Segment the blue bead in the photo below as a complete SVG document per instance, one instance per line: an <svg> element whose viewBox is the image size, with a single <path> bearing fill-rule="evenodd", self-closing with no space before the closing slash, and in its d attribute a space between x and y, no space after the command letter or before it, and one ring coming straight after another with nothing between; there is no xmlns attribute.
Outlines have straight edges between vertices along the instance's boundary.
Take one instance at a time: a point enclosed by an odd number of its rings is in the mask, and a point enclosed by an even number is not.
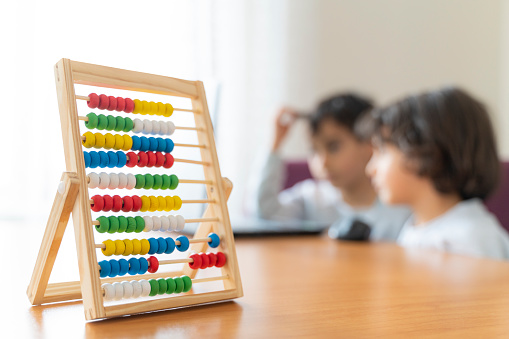
<svg viewBox="0 0 509 339"><path fill-rule="evenodd" d="M109 161L107 167L112 168L116 167L118 163L118 157L116 153L117 152L112 151L108 151L107 153Z"/></svg>
<svg viewBox="0 0 509 339"><path fill-rule="evenodd" d="M149 150L154 152L157 151L158 143L156 138L154 137L150 137L149 140Z"/></svg>
<svg viewBox="0 0 509 339"><path fill-rule="evenodd" d="M207 236L212 239L208 242L208 243L211 248L215 248L219 246L220 242L220 240L219 236L215 233L211 233Z"/></svg>
<svg viewBox="0 0 509 339"><path fill-rule="evenodd" d="M134 151L136 151L140 150L141 145L141 141L140 137L136 136L132 136L132 140L133 144L131 149Z"/></svg>
<svg viewBox="0 0 509 339"><path fill-rule="evenodd" d="M140 137L141 141L140 151L146 152L147 151L150 149L150 143L148 138L144 137Z"/></svg>
<svg viewBox="0 0 509 339"><path fill-rule="evenodd" d="M100 155L95 151L94 151L89 152L89 153L91 160L90 164L90 168L95 168L99 166L100 164Z"/></svg>
<svg viewBox="0 0 509 339"><path fill-rule="evenodd" d="M98 154L99 154L100 162L99 167L103 168L108 167L109 162L109 158L106 152L102 151L99 151Z"/></svg>
<svg viewBox="0 0 509 339"><path fill-rule="evenodd" d="M127 158L126 153L120 151L116 152L116 153L118 160L118 162L116 167L120 168L125 166L127 162Z"/></svg>
<svg viewBox="0 0 509 339"><path fill-rule="evenodd" d="M119 275L122 276L128 273L129 269L129 264L127 260L123 259L120 259L118 260L120 267Z"/></svg>
<svg viewBox="0 0 509 339"><path fill-rule="evenodd" d="M131 258L128 262L130 266L128 273L130 275L135 275L139 273L140 269L140 264L139 259L135 258Z"/></svg>
<svg viewBox="0 0 509 339"><path fill-rule="evenodd" d="M140 267L139 274L145 274L147 272L148 268L148 262L145 258L141 257L139 259Z"/></svg>
<svg viewBox="0 0 509 339"><path fill-rule="evenodd" d="M84 152L84 158L85 168L89 168L90 166L91 161L91 157L89 153L88 152Z"/></svg>
<svg viewBox="0 0 509 339"><path fill-rule="evenodd" d="M161 138L158 138L156 139L158 144L157 147L157 151L160 152L164 152L166 148L166 144L165 139Z"/></svg>
<svg viewBox="0 0 509 339"><path fill-rule="evenodd" d="M150 248L148 254L155 254L158 250L158 243L157 239L153 238L149 238L148 240L150 244Z"/></svg>
<svg viewBox="0 0 509 339"><path fill-rule="evenodd" d="M168 237L167 239L166 237L167 246L166 251L163 253L167 254L171 254L174 251L175 247L175 242L172 238Z"/></svg>
<svg viewBox="0 0 509 339"><path fill-rule="evenodd" d="M110 261L104 260L102 261L100 261L99 264L101 268L100 273L100 277L103 278L107 277L110 274L111 270L111 266L109 262Z"/></svg>
<svg viewBox="0 0 509 339"><path fill-rule="evenodd" d="M172 139L165 139L166 143L166 145L165 152L167 153L171 153L173 151L174 147L174 141L173 143Z"/></svg>
<svg viewBox="0 0 509 339"><path fill-rule="evenodd" d="M165 238L159 237L158 239L157 237L158 245L158 249L156 253L159 254L163 254L166 250L167 246L167 242L166 242Z"/></svg>
<svg viewBox="0 0 509 339"><path fill-rule="evenodd" d="M114 260L110 260L111 270L109 276L110 277L114 277L118 275L119 275L120 269L120 265L118 261L113 259Z"/></svg>
<svg viewBox="0 0 509 339"><path fill-rule="evenodd" d="M177 250L181 252L184 252L188 250L190 243L189 244L189 239L186 237L181 235L176 238L177 239L175 240L180 242L180 245L176 245Z"/></svg>

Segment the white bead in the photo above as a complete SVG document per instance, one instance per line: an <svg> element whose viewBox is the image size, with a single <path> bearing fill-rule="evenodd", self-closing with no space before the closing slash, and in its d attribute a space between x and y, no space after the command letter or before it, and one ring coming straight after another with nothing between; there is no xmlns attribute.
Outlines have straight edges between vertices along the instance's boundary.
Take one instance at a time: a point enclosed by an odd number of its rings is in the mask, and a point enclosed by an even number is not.
<svg viewBox="0 0 509 339"><path fill-rule="evenodd" d="M143 133L146 134L151 134L152 132L152 122L150 120L146 119L144 119L143 122Z"/></svg>
<svg viewBox="0 0 509 339"><path fill-rule="evenodd" d="M175 126L173 122L169 121L167 122L168 128L168 135L172 135L175 131Z"/></svg>
<svg viewBox="0 0 509 339"><path fill-rule="evenodd" d="M118 189L122 189L126 188L128 181L127 175L124 173L119 173L118 176L119 180Z"/></svg>
<svg viewBox="0 0 509 339"><path fill-rule="evenodd" d="M102 289L103 288L105 292L104 299L107 300L113 300L115 296L115 289L112 284L106 283L102 285Z"/></svg>
<svg viewBox="0 0 509 339"><path fill-rule="evenodd" d="M140 282L142 289L142 291L141 296L144 297L149 296L151 290L151 286L149 282L146 280L141 280L138 282Z"/></svg>
<svg viewBox="0 0 509 339"><path fill-rule="evenodd" d="M132 285L133 289L133 293L132 298L137 298L141 296L142 290L142 286L139 281L134 280L129 283Z"/></svg>
<svg viewBox="0 0 509 339"><path fill-rule="evenodd" d="M100 178L98 174L93 172L88 175L89 179L88 187L92 189L98 187L100 182Z"/></svg>
<svg viewBox="0 0 509 339"><path fill-rule="evenodd" d="M185 225L185 220L183 216L181 215L176 215L177 225L176 231L182 231L184 229Z"/></svg>
<svg viewBox="0 0 509 339"><path fill-rule="evenodd" d="M109 189L114 189L118 188L119 183L119 179L118 174L114 173L110 173L109 176L110 182L108 186Z"/></svg>
<svg viewBox="0 0 509 339"><path fill-rule="evenodd" d="M163 122L159 122L159 125L160 129L159 134L163 135L167 135L168 133L168 126L167 124Z"/></svg>
<svg viewBox="0 0 509 339"><path fill-rule="evenodd" d="M139 133L143 131L143 129L144 125L142 120L138 119L134 119L133 122L134 124L133 129L133 133Z"/></svg>
<svg viewBox="0 0 509 339"><path fill-rule="evenodd" d="M164 232L168 230L170 226L170 222L168 217L166 216L162 216L160 217L161 223L161 227L160 231Z"/></svg>
<svg viewBox="0 0 509 339"><path fill-rule="evenodd" d="M160 134L160 122L158 121L152 121L152 134Z"/></svg>
<svg viewBox="0 0 509 339"><path fill-rule="evenodd" d="M144 216L143 218L145 222L145 225L144 232L148 232L152 230L153 228L153 221L151 217L149 216Z"/></svg>
<svg viewBox="0 0 509 339"><path fill-rule="evenodd" d="M172 215L168 216L168 217L170 224L169 230L171 231L175 231L177 229L178 223L176 217Z"/></svg>
<svg viewBox="0 0 509 339"><path fill-rule="evenodd" d="M123 297L124 293L124 289L122 284L118 282L113 283L113 285L115 289L115 295L114 300L121 300Z"/></svg>
<svg viewBox="0 0 509 339"><path fill-rule="evenodd" d="M159 217L158 216L154 216L152 217L153 225L153 229L151 230L155 231L159 231L161 227L161 221Z"/></svg>
<svg viewBox="0 0 509 339"><path fill-rule="evenodd" d="M136 178L134 174L130 173L128 174L127 175L127 183L126 188L129 189L134 189L134 188L136 185Z"/></svg>
<svg viewBox="0 0 509 339"><path fill-rule="evenodd" d="M124 299L128 299L132 297L134 292L134 289L132 285L128 281L124 281L120 284L122 284L124 293L123 296Z"/></svg>
<svg viewBox="0 0 509 339"><path fill-rule="evenodd" d="M100 180L100 182L98 186L100 189L104 189L108 188L110 182L110 178L108 174L104 172L102 172L99 174Z"/></svg>

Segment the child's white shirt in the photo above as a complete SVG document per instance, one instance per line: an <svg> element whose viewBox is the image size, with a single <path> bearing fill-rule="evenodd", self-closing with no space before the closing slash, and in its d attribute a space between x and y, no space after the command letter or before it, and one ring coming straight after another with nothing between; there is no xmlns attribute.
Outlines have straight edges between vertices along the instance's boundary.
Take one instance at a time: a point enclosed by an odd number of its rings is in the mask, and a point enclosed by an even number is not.
<svg viewBox="0 0 509 339"><path fill-rule="evenodd" d="M397 242L404 247L436 249L452 253L480 257L486 257L494 259L509 259L509 236L506 230L502 228L496 217L490 213L480 199L471 199L461 202L442 215L424 224L415 227L412 216L403 227Z"/></svg>
<svg viewBox="0 0 509 339"><path fill-rule="evenodd" d="M334 223L338 223L344 218L356 218L371 226L370 240L381 240L394 241L398 238L399 232L410 215L410 211L403 207L389 207L376 200L371 207L359 209L353 208L343 201L341 192L328 181L308 179L298 183L288 189L281 191L284 181L284 165L282 159L276 153L271 153L268 158L258 184L256 207L257 216L262 218L283 221L309 220L329 226Z"/></svg>

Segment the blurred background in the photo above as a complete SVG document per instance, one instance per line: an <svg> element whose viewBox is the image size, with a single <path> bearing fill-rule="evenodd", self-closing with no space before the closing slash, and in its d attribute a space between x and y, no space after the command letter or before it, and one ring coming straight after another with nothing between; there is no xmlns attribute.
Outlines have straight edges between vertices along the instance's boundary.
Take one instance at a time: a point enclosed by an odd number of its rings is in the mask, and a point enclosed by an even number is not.
<svg viewBox="0 0 509 339"><path fill-rule="evenodd" d="M308 111L323 97L344 90L354 90L372 97L377 104L385 104L408 93L447 84L457 84L470 91L488 105L495 125L501 158L509 158L509 89L509 0L341 0L300 0L132 1L31 1L5 2L1 4L0 36L1 116L0 219L33 220L36 238L40 239L65 165L53 72L53 66L61 58L186 79L204 81L215 129L215 135L222 174L233 181L234 189L228 205L232 217L245 215L252 180L257 174L271 142L274 115L281 104ZM306 126L302 124L295 127L282 149L286 159L305 159L309 152Z"/></svg>

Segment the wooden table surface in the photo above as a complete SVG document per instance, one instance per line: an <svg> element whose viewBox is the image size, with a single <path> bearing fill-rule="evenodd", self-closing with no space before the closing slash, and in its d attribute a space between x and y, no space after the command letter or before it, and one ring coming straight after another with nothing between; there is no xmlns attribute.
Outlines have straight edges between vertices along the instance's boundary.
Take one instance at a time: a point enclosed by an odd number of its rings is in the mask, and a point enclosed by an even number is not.
<svg viewBox="0 0 509 339"><path fill-rule="evenodd" d="M81 302L31 307L25 294L43 231L39 230L28 235L26 229L0 224L4 232L4 268L0 284L4 293L2 305L2 333L12 333L19 338L78 338L82 337L93 338L198 337L225 338L308 337L312 336L357 338L362 337L467 337L480 338L509 336L509 263L469 258L428 251L406 250L392 244L367 244L338 242L322 236L303 236L260 238L239 238L236 242L245 296L235 301L86 323Z"/></svg>

